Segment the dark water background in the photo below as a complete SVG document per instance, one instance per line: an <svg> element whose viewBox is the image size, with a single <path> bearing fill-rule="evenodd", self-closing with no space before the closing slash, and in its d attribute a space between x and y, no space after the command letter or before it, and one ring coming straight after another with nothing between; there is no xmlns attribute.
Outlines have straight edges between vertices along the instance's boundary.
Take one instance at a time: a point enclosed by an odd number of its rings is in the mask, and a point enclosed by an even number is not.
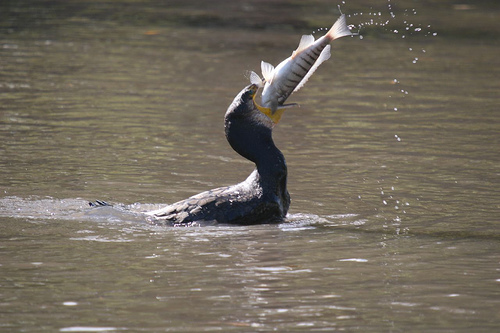
<svg viewBox="0 0 500 333"><path fill-rule="evenodd" d="M305 87L288 100L302 104L300 108L288 110L274 131L275 142L287 158L292 202L288 223L250 227L158 228L142 223L141 217L123 212L89 209L86 201L100 198L139 213L211 188L240 182L254 167L231 150L223 135L223 114L235 95L247 84L246 70L260 71L261 59L276 65L295 49L301 35L330 26L339 15L337 3L319 1L1 1L0 13L0 331L173 331L177 332L224 331L343 331L380 332L439 331L459 332L496 331L500 326L500 296L499 167L500 127L498 106L500 51L498 18L500 7L496 1L346 1L341 7L351 25L362 24L362 36L334 41L331 60L322 65Z"/></svg>

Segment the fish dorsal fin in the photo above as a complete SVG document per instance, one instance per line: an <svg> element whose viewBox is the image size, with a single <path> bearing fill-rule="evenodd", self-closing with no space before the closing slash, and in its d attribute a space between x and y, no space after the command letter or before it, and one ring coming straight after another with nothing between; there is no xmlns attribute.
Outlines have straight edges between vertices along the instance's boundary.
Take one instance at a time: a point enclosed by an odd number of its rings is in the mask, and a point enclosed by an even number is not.
<svg viewBox="0 0 500 333"><path fill-rule="evenodd" d="M325 61L329 59L331 55L330 50L330 45L327 45L323 50L318 58L310 69L304 77L296 87L293 92L295 92L302 88L308 80L313 74L320 65Z"/></svg>
<svg viewBox="0 0 500 333"><path fill-rule="evenodd" d="M265 81L271 83L273 78L274 72L274 66L266 62L262 61L261 62L261 70Z"/></svg>
<svg viewBox="0 0 500 333"><path fill-rule="evenodd" d="M314 43L315 39L313 35L303 35L296 50L292 53L292 57L299 53Z"/></svg>
<svg viewBox="0 0 500 333"><path fill-rule="evenodd" d="M251 71L248 73L249 77L251 83L256 85L257 87L262 88L263 84L263 82L259 75L253 71Z"/></svg>

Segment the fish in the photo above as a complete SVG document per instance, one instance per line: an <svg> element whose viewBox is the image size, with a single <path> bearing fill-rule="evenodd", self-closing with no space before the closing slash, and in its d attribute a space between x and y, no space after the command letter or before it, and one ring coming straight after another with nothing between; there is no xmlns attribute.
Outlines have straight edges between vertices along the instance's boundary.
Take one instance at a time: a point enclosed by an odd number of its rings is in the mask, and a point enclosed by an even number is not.
<svg viewBox="0 0 500 333"><path fill-rule="evenodd" d="M280 118L284 108L298 105L296 104L283 104L289 96L303 87L308 80L322 63L330 58L331 54L330 49L331 49L330 42L341 37L356 35L347 27L345 13L341 15L326 34L316 40L313 35L303 35L296 50L292 52L291 56L284 60L276 67L264 61L261 62L261 68L263 79L253 71L249 72L249 78L251 82L262 88L261 101L260 110L272 118L276 117Z"/></svg>

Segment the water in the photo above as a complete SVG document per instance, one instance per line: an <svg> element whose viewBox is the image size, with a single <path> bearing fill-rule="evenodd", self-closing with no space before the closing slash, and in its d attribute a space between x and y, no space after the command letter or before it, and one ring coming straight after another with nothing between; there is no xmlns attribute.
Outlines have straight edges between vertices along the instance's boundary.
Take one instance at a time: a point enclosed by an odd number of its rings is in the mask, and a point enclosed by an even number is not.
<svg viewBox="0 0 500 333"><path fill-rule="evenodd" d="M261 59L276 64L296 47L300 34L331 24L337 8L329 3L281 7L280 3L219 5L173 2L166 5L129 2L118 4L50 4L23 2L2 4L0 45L0 222L1 228L0 285L0 331L112 331L318 331L496 331L499 327L499 205L498 178L500 126L498 121L499 61L498 29L494 24L498 5L488 4L425 7L418 2L394 1L344 3L351 24L364 23L363 38L345 38L333 43L332 57L290 101L301 103L301 108L288 110L274 132L275 142L287 158L292 202L288 223L248 227L159 228L145 224L139 213L211 188L240 182L254 167L231 150L223 135L223 115L232 98L246 85L245 70L259 70ZM89 209L86 202L97 198L115 203L120 209Z"/></svg>

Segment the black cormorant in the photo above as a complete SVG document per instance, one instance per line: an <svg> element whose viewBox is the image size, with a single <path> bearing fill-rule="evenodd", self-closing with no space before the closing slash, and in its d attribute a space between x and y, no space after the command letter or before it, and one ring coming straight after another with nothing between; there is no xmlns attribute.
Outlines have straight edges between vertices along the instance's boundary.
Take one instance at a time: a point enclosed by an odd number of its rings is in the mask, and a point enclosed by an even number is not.
<svg viewBox="0 0 500 333"><path fill-rule="evenodd" d="M155 224L177 225L187 225L202 221L244 225L265 223L281 221L286 216L290 203L290 198L287 188L287 168L284 156L274 143L272 137L272 128L279 120L283 111L279 110L272 114L269 110L261 107L255 103L254 99L258 89L257 85L253 84L246 87L237 95L225 114L225 135L232 148L243 157L255 163L256 167L246 180L236 185L218 188L201 193L158 210L152 211L146 213Z"/></svg>

